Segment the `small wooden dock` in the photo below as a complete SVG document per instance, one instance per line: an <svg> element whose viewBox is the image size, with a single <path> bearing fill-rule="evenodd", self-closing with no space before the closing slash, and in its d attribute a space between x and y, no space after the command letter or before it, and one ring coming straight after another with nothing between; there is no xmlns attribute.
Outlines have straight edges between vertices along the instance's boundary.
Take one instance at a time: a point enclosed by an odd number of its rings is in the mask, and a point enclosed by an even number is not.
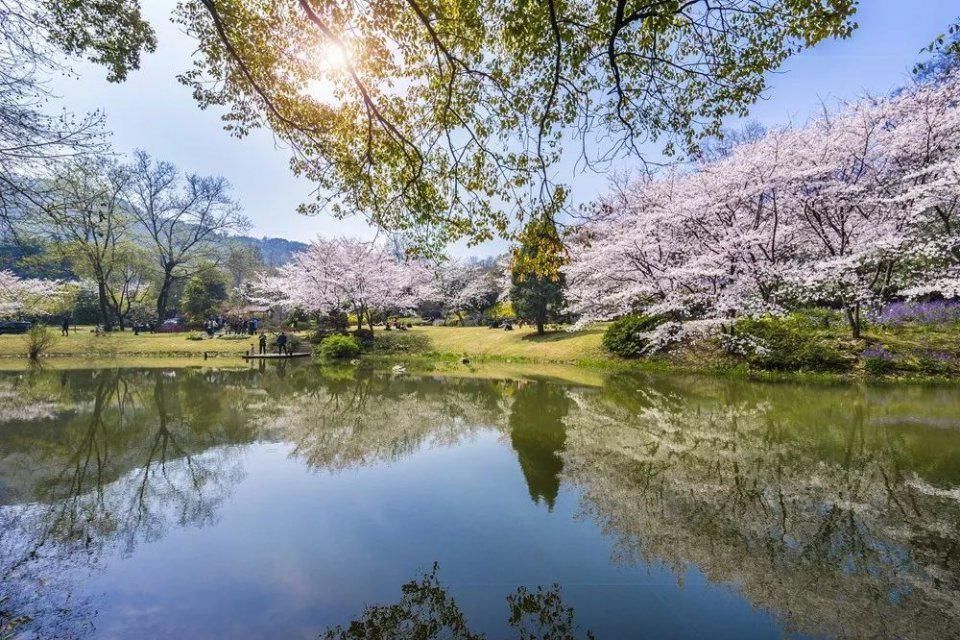
<svg viewBox="0 0 960 640"><path fill-rule="evenodd" d="M245 354L241 356L244 360L264 360L285 359L302 358L312 355L308 352L297 352L299 353L281 354Z"/></svg>

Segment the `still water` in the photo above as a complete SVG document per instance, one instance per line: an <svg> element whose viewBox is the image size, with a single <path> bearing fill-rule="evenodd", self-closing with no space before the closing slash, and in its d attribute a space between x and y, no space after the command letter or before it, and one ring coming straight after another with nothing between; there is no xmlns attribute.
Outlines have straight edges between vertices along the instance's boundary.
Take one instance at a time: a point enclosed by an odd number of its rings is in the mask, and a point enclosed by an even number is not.
<svg viewBox="0 0 960 640"><path fill-rule="evenodd" d="M701 638L960 638L960 391L953 388L773 385L695 377L613 374L600 386L579 386L544 380L489 380L322 370L306 365L243 370L155 370L111 369L0 374L0 637L27 638Z"/></svg>

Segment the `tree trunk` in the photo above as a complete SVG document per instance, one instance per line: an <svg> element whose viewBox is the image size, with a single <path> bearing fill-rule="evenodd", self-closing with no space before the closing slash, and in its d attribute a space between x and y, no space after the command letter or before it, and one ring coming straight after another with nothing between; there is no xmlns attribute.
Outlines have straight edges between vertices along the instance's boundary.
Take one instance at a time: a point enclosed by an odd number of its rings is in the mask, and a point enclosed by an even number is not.
<svg viewBox="0 0 960 640"><path fill-rule="evenodd" d="M109 331L112 327L110 308L108 302L107 293L105 283L100 279L97 284L98 286L98 298L101 320L105 331Z"/></svg>
<svg viewBox="0 0 960 640"><path fill-rule="evenodd" d="M173 266L165 265L164 268L163 279L157 299L157 306L156 306L158 322L162 323L165 319L167 308L169 302L170 290L172 288L173 280L172 272Z"/></svg>
<svg viewBox="0 0 960 640"><path fill-rule="evenodd" d="M861 326L860 307L859 302L852 306L845 305L844 309L847 320L850 327L853 339L857 340L861 339Z"/></svg>

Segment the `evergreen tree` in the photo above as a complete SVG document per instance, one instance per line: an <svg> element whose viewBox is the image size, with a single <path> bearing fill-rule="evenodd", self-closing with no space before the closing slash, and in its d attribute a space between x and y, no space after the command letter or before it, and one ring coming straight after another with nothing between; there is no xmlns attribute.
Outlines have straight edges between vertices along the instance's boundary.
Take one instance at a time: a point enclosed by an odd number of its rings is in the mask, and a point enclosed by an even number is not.
<svg viewBox="0 0 960 640"><path fill-rule="evenodd" d="M532 218L520 234L518 247L514 250L511 271L511 281L510 298L517 316L536 324L538 334L543 334L545 322L558 320L565 304L564 299L565 279L561 269L568 259L567 252L551 216L542 214Z"/></svg>

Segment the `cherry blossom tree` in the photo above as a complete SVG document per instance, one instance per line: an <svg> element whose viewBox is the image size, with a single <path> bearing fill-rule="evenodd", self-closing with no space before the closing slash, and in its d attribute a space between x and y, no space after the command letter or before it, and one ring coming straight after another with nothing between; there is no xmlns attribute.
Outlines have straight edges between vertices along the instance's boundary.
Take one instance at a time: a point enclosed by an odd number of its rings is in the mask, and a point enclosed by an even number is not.
<svg viewBox="0 0 960 640"><path fill-rule="evenodd" d="M24 314L33 314L41 311L51 302L60 296L62 292L62 285L59 281L42 279L21 278L10 271L0 271L0 318L7 317L14 317Z"/></svg>
<svg viewBox="0 0 960 640"><path fill-rule="evenodd" d="M581 324L633 312L661 315L667 320L658 331L662 339L682 337L692 331L732 331L738 317L782 313L803 304L829 305L843 310L854 338L861 337L863 310L894 297L936 295L954 298L960 290L960 72L934 82L914 85L885 98L868 98L824 112L805 126L772 131L705 158L695 165L631 181L596 203L596 215L574 238L571 264L564 268L570 287L568 299Z"/></svg>
<svg viewBox="0 0 960 640"><path fill-rule="evenodd" d="M453 258L449 258L432 268L433 277L429 286L424 291L423 296L424 300L437 304L444 313L453 313L462 325L465 315L478 316L486 309L496 303L501 293L500 276L496 266Z"/></svg>
<svg viewBox="0 0 960 640"><path fill-rule="evenodd" d="M429 271L417 262L399 262L384 245L378 242L366 242L353 238L324 239L316 239L305 251L295 254L290 262L272 275L263 275L255 287L255 299L264 303L281 305L317 313L345 310L355 313L358 328L362 328L365 321L372 330L374 313L402 312L413 307L430 280Z"/></svg>

